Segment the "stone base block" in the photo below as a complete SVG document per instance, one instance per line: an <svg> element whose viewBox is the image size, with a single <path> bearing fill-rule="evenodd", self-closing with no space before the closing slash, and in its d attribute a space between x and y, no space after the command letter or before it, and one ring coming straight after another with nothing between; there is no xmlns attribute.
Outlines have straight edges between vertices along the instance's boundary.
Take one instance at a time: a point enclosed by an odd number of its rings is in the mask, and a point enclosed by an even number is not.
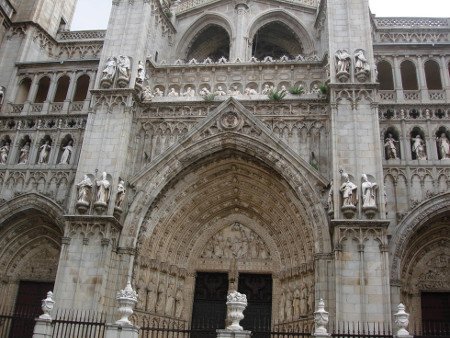
<svg viewBox="0 0 450 338"><path fill-rule="evenodd" d="M123 326L115 324L110 324L106 325L106 333L105 338L138 338L139 332L139 328L134 326Z"/></svg>
<svg viewBox="0 0 450 338"><path fill-rule="evenodd" d="M245 331L247 330L239 331L234 331L228 330L224 329L226 330L217 330L217 338L250 338L251 336L251 331Z"/></svg>
<svg viewBox="0 0 450 338"><path fill-rule="evenodd" d="M36 321L33 333L33 338L51 338L53 335L53 329L52 322L51 320L43 319L36 319Z"/></svg>

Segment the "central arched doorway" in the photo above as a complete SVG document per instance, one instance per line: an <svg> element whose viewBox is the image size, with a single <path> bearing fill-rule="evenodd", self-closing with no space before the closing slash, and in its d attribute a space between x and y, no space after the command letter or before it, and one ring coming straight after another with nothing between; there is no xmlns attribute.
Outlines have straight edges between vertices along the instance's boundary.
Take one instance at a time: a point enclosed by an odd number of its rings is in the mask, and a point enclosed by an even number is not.
<svg viewBox="0 0 450 338"><path fill-rule="evenodd" d="M279 172L260 160L236 150L226 149L196 161L177 175L160 193L149 208L138 237L137 252L134 269L134 283L138 292L137 316L151 315L155 318L181 320L196 324L205 321L205 313L218 313L213 324L220 328L224 325L224 309L227 291L235 288L247 294L250 302L245 324L247 329L278 324L288 324L298 328L311 327L315 297L315 280L314 255L321 239L315 238L315 231L324 225L314 224L309 215L312 210L307 210L307 195L302 202L298 194Z"/></svg>

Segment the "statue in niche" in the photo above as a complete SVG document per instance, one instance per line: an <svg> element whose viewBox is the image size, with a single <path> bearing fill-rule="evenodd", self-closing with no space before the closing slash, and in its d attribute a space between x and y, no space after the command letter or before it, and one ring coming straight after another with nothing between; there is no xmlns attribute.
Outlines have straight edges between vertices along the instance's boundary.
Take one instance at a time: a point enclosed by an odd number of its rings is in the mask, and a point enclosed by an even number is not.
<svg viewBox="0 0 450 338"><path fill-rule="evenodd" d="M179 95L178 91L177 93L175 89L175 88L172 87L169 92L167 96L170 97L178 97Z"/></svg>
<svg viewBox="0 0 450 338"><path fill-rule="evenodd" d="M295 288L293 295L293 313L294 319L298 319L300 316L301 312L300 308L300 304L301 294L299 289L297 288Z"/></svg>
<svg viewBox="0 0 450 338"><path fill-rule="evenodd" d="M48 140L46 140L43 145L40 146L39 150L39 154L38 163L41 164L47 164L49 159L49 156L51 148L50 141Z"/></svg>
<svg viewBox="0 0 450 338"><path fill-rule="evenodd" d="M93 184L91 180L88 175L84 175L84 177L82 181L77 184L78 191L77 202L77 209L81 210L82 211L86 209L90 205L91 201L91 193Z"/></svg>
<svg viewBox="0 0 450 338"><path fill-rule="evenodd" d="M240 90L239 90L237 85L233 85L231 89L228 92L229 95L232 96L237 96L241 95L241 94Z"/></svg>
<svg viewBox="0 0 450 338"><path fill-rule="evenodd" d="M308 293L308 289L306 284L303 284L301 292L300 301L300 314L301 316L305 316L307 315L307 311Z"/></svg>
<svg viewBox="0 0 450 338"><path fill-rule="evenodd" d="M105 67L102 72L102 74L101 83L104 88L109 88L114 80L117 70L117 59L114 57L109 57L106 62Z"/></svg>
<svg viewBox="0 0 450 338"><path fill-rule="evenodd" d="M271 90L269 85L267 84L265 84L263 90L261 92L262 95L267 95L269 94Z"/></svg>
<svg viewBox="0 0 450 338"><path fill-rule="evenodd" d="M127 87L130 81L131 60L128 56L120 55L117 59L117 69L118 73L117 82L118 87L123 88Z"/></svg>
<svg viewBox="0 0 450 338"><path fill-rule="evenodd" d="M69 140L69 141L66 146L62 147L63 151L59 164L69 164L73 151L73 140Z"/></svg>
<svg viewBox="0 0 450 338"><path fill-rule="evenodd" d="M279 322L283 322L285 319L285 315L284 317L285 311L286 295L284 291L283 291L280 296L279 311L279 319L278 317Z"/></svg>
<svg viewBox="0 0 450 338"><path fill-rule="evenodd" d="M450 142L445 133L441 133L441 136L437 138L436 137L436 141L438 146L438 152L441 159L442 160L450 159Z"/></svg>
<svg viewBox="0 0 450 338"><path fill-rule="evenodd" d="M349 176L347 173L343 172L342 173L343 182L340 188L343 197L343 201L342 206L345 207L355 207L357 203L357 195L356 193L357 187L354 183L350 181Z"/></svg>
<svg viewBox="0 0 450 338"><path fill-rule="evenodd" d="M245 90L245 94L249 96L253 95L257 95L258 94L256 90L252 88L248 87Z"/></svg>
<svg viewBox="0 0 450 338"><path fill-rule="evenodd" d="M415 155L417 160L426 160L427 158L425 146L425 142L422 139L420 135L416 135L416 137L412 139L413 144L412 145L412 151Z"/></svg>
<svg viewBox="0 0 450 338"><path fill-rule="evenodd" d="M169 282L169 285L167 290L167 294L165 306L165 312L164 310L165 315L169 316L173 316L173 312L175 307L175 285L173 279L171 278Z"/></svg>
<svg viewBox="0 0 450 338"><path fill-rule="evenodd" d="M220 96L225 96L227 95L225 91L223 90L222 86L219 85L217 88L216 92L215 90L215 95Z"/></svg>
<svg viewBox="0 0 450 338"><path fill-rule="evenodd" d="M138 68L137 72L136 83L140 85L144 84L144 83L146 79L146 72L145 67L142 61L139 61L138 64Z"/></svg>
<svg viewBox="0 0 450 338"><path fill-rule="evenodd" d="M6 164L8 157L10 149L10 143L8 142L4 142L4 143L0 148L0 164Z"/></svg>
<svg viewBox="0 0 450 338"><path fill-rule="evenodd" d="M155 90L154 95L156 97L164 97L164 92L162 91L157 87Z"/></svg>
<svg viewBox="0 0 450 338"><path fill-rule="evenodd" d="M183 94L182 92L182 96L187 97L193 97L195 96L195 92L189 85L186 89L186 90Z"/></svg>
<svg viewBox="0 0 450 338"><path fill-rule="evenodd" d="M149 86L145 86L142 92L142 101L151 101L154 96L150 87Z"/></svg>
<svg viewBox="0 0 450 338"><path fill-rule="evenodd" d="M397 152L396 144L400 143L392 137L394 136L390 133L388 133L388 137L385 140L385 144L384 144L386 151L386 158L387 160L392 159L398 159Z"/></svg>
<svg viewBox="0 0 450 338"><path fill-rule="evenodd" d="M155 310L157 299L158 298L157 287L153 274L151 274L147 285L147 306L146 310L150 312L154 312Z"/></svg>
<svg viewBox="0 0 450 338"><path fill-rule="evenodd" d="M291 291L289 289L286 294L285 313L285 318L287 321L291 321L292 320L293 300L293 296Z"/></svg>
<svg viewBox="0 0 450 338"><path fill-rule="evenodd" d="M373 182L370 182L366 174L362 174L362 188L363 204L363 208L376 208L376 193L375 191L378 187L377 183Z"/></svg>
<svg viewBox="0 0 450 338"><path fill-rule="evenodd" d="M200 96L206 96L211 94L211 93L207 87L203 87L200 91L200 93L199 91Z"/></svg>
<svg viewBox="0 0 450 338"><path fill-rule="evenodd" d="M181 318L183 314L184 305L183 286L184 285L180 284L175 297L175 317L177 318Z"/></svg>
<svg viewBox="0 0 450 338"><path fill-rule="evenodd" d="M356 77L361 81L365 81L369 75L370 73L370 66L364 54L364 50L357 50L355 54L355 67Z"/></svg>
<svg viewBox="0 0 450 338"><path fill-rule="evenodd" d="M335 55L336 61L336 71L338 79L342 82L346 82L349 78L349 74L351 61L351 57L349 53L345 50L338 50Z"/></svg>
<svg viewBox="0 0 450 338"><path fill-rule="evenodd" d="M327 199L327 201L328 213L331 214L334 212L334 195L333 184L333 180L331 180L330 183Z"/></svg>
<svg viewBox="0 0 450 338"><path fill-rule="evenodd" d="M320 89L317 83L315 84L314 84L312 88L310 93L313 94L320 95L322 94Z"/></svg>
<svg viewBox="0 0 450 338"><path fill-rule="evenodd" d="M97 195L96 202L94 203L101 205L107 205L109 201L110 195L110 182L107 178L107 173L103 171L101 179L96 181L97 191Z"/></svg>
<svg viewBox="0 0 450 338"><path fill-rule="evenodd" d="M157 290L157 296L156 309L156 313L161 314L163 315L165 311L166 290L166 289L163 282L160 282L160 283Z"/></svg>
<svg viewBox="0 0 450 338"><path fill-rule="evenodd" d="M118 184L117 191L116 199L115 204L115 208L120 209L121 211L125 197L126 189L124 180L120 179Z"/></svg>

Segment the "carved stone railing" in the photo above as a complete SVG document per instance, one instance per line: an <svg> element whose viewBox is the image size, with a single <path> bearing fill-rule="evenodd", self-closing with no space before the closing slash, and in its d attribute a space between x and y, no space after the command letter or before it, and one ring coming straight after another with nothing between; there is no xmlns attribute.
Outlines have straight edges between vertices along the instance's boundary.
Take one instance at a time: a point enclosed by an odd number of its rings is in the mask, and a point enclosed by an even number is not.
<svg viewBox="0 0 450 338"><path fill-rule="evenodd" d="M419 107L416 105L397 105L394 107L389 104L385 105L381 105L379 109L379 117L380 121L387 120L435 120L441 122L450 119L450 109L448 106L440 105L428 105L425 107Z"/></svg>
<svg viewBox="0 0 450 338"><path fill-rule="evenodd" d="M396 91L392 90L386 91L381 91L380 89L379 93L379 97L380 101L391 101L395 102L397 98Z"/></svg>
<svg viewBox="0 0 450 338"><path fill-rule="evenodd" d="M220 0L187 0L180 3L174 7L175 14L180 14L186 12L195 8L214 3ZM279 0L281 1L305 6L315 8L318 6L319 1L317 0Z"/></svg>
<svg viewBox="0 0 450 338"><path fill-rule="evenodd" d="M374 37L374 44L397 44L401 43L422 44L450 43L450 32L444 31L405 31L402 30L401 32L383 31L376 33Z"/></svg>
<svg viewBox="0 0 450 338"><path fill-rule="evenodd" d="M87 113L89 105L89 100L78 102L69 102L47 103L32 104L30 103L21 104L9 103L8 106L7 112L11 114L56 114Z"/></svg>
<svg viewBox="0 0 450 338"><path fill-rule="evenodd" d="M421 98L420 91L416 90L405 90L404 93L404 99L407 101L419 101Z"/></svg>
<svg viewBox="0 0 450 338"><path fill-rule="evenodd" d="M48 130L57 129L84 129L87 122L87 117L84 115L72 115L68 116L31 116L9 117L4 117L0 118L0 131L28 130L32 131L33 130L44 129Z"/></svg>
<svg viewBox="0 0 450 338"><path fill-rule="evenodd" d="M11 18L15 11L14 8L8 0L0 0L0 6L9 18Z"/></svg>
<svg viewBox="0 0 450 338"><path fill-rule="evenodd" d="M90 40L102 40L105 38L106 32L105 30L87 30L83 31L69 31L59 32L57 36L57 40L63 42L69 41Z"/></svg>
<svg viewBox="0 0 450 338"><path fill-rule="evenodd" d="M406 17L381 17L374 19L378 28L449 28L449 20L446 18L426 18L414 17L410 18Z"/></svg>
<svg viewBox="0 0 450 338"><path fill-rule="evenodd" d="M428 92L430 101L445 101L446 97L445 91L443 90L429 90Z"/></svg>

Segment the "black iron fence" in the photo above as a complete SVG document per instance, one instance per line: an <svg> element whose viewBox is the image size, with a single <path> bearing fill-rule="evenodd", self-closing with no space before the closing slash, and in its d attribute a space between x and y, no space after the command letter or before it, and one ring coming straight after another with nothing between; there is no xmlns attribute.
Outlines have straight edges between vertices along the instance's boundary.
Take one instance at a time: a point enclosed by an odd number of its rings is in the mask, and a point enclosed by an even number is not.
<svg viewBox="0 0 450 338"><path fill-rule="evenodd" d="M378 322L337 322L335 325L331 324L330 329L332 337L339 338L392 338L393 336L391 325L387 324Z"/></svg>
<svg viewBox="0 0 450 338"><path fill-rule="evenodd" d="M105 336L106 322L106 315L103 313L88 311L58 310L54 316L53 325L53 333L52 337L59 338L102 338Z"/></svg>
<svg viewBox="0 0 450 338"><path fill-rule="evenodd" d="M36 313L36 308L32 307L26 308L22 307L22 308L14 310L0 310L0 338L9 338L24 337L24 338L32 336L35 323Z"/></svg>

